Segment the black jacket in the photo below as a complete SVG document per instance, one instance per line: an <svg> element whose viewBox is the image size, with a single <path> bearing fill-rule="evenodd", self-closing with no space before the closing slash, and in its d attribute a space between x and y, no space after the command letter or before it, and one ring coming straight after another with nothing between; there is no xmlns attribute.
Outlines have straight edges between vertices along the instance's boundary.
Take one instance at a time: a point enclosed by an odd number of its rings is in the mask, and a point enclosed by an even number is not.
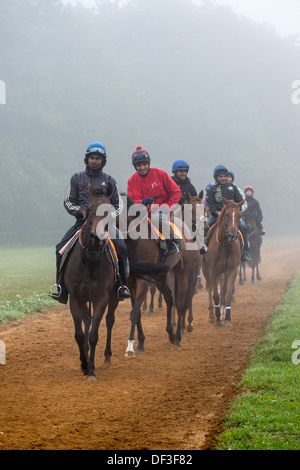
<svg viewBox="0 0 300 470"><path fill-rule="evenodd" d="M243 212L243 215L246 215L247 211L253 211L256 215L256 220L259 220L257 221L262 222L263 218L263 216L261 208L259 203L258 200L251 196L246 196L247 205L247 209Z"/></svg>
<svg viewBox="0 0 300 470"><path fill-rule="evenodd" d="M180 199L178 203L181 204L182 204L185 198L184 194L182 193L186 192L188 192L192 195L190 196L197 196L197 192L195 188L192 184L190 178L186 177L185 180L178 179L175 175L171 177L175 182L181 190L182 194Z"/></svg>
<svg viewBox="0 0 300 470"><path fill-rule="evenodd" d="M221 211L224 205L222 198L223 197L228 200L232 200L236 202L239 202L243 200L243 198L237 187L232 183L226 183L225 185L221 185L215 182L212 186L208 189L206 197L206 201L212 215L217 215L217 213Z"/></svg>
<svg viewBox="0 0 300 470"><path fill-rule="evenodd" d="M70 182L64 201L64 206L68 213L79 219L83 217L82 212L83 210L87 210L92 197L89 191L89 183L91 183L96 190L102 189L107 183L111 183L113 188L110 200L111 205L116 209L112 214L113 217L116 217L122 209L122 200L119 196L117 185L115 179L109 175L101 171L96 175L91 174L87 168L85 171L76 173L72 176Z"/></svg>

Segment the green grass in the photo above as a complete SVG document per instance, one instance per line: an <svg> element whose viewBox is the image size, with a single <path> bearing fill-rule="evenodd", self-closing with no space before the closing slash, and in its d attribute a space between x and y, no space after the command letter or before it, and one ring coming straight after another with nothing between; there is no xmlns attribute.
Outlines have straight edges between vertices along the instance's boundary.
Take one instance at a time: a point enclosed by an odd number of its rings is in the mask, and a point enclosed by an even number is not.
<svg viewBox="0 0 300 470"><path fill-rule="evenodd" d="M50 309L58 304L47 296L49 288L55 281L55 248L51 247L38 247L31 248L0 249L0 324L28 315L28 314Z"/></svg>
<svg viewBox="0 0 300 470"><path fill-rule="evenodd" d="M216 450L300 450L300 389L299 385L300 369L300 317L299 313L300 297L300 271L292 282L288 291L284 294L278 307L273 313L273 317L265 336L259 340L253 352L253 357L240 385L241 389L241 394L231 405L224 424L224 432L218 436ZM292 343L298 340L298 346Z"/></svg>

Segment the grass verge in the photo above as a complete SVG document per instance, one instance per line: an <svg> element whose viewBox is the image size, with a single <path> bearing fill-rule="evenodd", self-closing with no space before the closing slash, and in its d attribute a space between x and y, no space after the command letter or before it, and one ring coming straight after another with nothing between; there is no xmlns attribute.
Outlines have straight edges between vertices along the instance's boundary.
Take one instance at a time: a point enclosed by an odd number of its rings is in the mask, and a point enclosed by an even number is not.
<svg viewBox="0 0 300 470"><path fill-rule="evenodd" d="M55 275L55 249L52 247L39 247L35 248L26 248L0 249L1 264L0 267L0 325L9 321L24 317L29 314L45 310L49 310L58 304L47 295L50 286L54 283Z"/></svg>
<svg viewBox="0 0 300 470"><path fill-rule="evenodd" d="M266 335L259 340L253 351L253 357L243 377L240 385L242 393L230 406L229 412L224 424L224 432L218 436L216 450L300 450L300 389L299 385L300 363L300 317L299 313L300 297L300 271L292 281L289 288L283 296L280 303L273 313L272 320L267 329Z"/></svg>

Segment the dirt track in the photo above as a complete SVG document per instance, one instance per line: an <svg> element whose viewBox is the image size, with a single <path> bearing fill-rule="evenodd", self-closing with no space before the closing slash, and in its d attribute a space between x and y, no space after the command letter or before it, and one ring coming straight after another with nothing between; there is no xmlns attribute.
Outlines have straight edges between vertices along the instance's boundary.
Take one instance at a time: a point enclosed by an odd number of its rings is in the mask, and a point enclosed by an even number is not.
<svg viewBox="0 0 300 470"><path fill-rule="evenodd" d="M112 350L112 369L102 371L103 355L105 340L105 322L101 323L96 358L97 383L87 383L80 371L78 353L74 338L73 323L67 306L54 311L33 316L0 329L0 339L6 342L6 365L0 365L0 449L35 449L178 450L213 449L215 435L222 430L221 420L226 412L226 406L237 394L236 385L247 365L253 345L264 332L272 310L277 304L289 281L300 267L300 245L281 247L271 245L263 247L261 269L262 281L251 287L249 279L246 285L236 287L235 302L232 309L233 328L229 330L216 328L207 321L207 301L205 289L201 290L194 299L194 331L188 334L188 339L182 341L182 352L172 350L165 331L165 311L156 309L154 317L143 314L143 325L146 338L145 355L130 359L125 357L129 327L129 302L123 302L118 309L113 333Z"/></svg>

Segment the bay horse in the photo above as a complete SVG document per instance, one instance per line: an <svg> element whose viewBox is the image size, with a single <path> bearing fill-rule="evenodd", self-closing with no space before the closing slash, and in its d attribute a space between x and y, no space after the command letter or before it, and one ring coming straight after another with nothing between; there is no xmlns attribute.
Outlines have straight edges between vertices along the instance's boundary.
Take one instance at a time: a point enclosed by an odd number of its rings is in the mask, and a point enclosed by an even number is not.
<svg viewBox="0 0 300 470"><path fill-rule="evenodd" d="M170 343L180 350L181 332L181 320L187 283L182 283L178 285L178 296L174 294L175 285L174 280L174 270L181 260L181 253L179 252L167 256L166 260L162 262L164 252L159 243L153 236L153 234L147 211L141 218L130 214L130 209L135 203L127 196L125 207L127 206L127 211L122 213L119 217L118 226L124 235L124 227L126 227L126 234L125 241L127 246L130 269L130 274L127 281L131 294L132 309L130 313L131 328L125 355L130 358L134 358L136 354L143 354L145 337L142 326L141 317L141 308L147 292L150 283L154 284L162 294L167 306L167 321L166 330L168 334ZM172 324L172 307L175 303L178 311L178 319L175 329ZM143 232L145 236L136 238L132 236L133 229L137 230L138 226L138 231ZM134 352L134 341L135 329L137 327L138 337L138 346ZM140 205L143 215L145 211L145 206ZM176 225L181 230L181 221L178 221Z"/></svg>
<svg viewBox="0 0 300 470"><path fill-rule="evenodd" d="M184 192L185 198L181 206L182 215L182 219L185 224L184 234L189 243L189 250L183 250L182 257L182 262L181 269L177 269L177 282L182 282L186 283L183 278L185 276L187 283L187 288L185 294L185 300L184 309L182 315L182 335L184 335L185 329L189 332L193 331L193 310L192 306L193 298L195 294L197 286L197 277L200 272L203 257L200 253L200 249L204 240L202 240L203 236L202 230L204 219L200 220L203 211L198 211L199 206L203 206L203 190L196 196L191 196L189 192ZM188 310L188 323L186 328L185 326L186 314ZM187 229L186 224L187 225L190 230Z"/></svg>
<svg viewBox="0 0 300 470"><path fill-rule="evenodd" d="M88 209L88 214L79 234L79 239L76 243L65 266L64 275L65 286L70 296L70 308L75 328L75 338L79 348L81 368L88 381L98 381L95 372L95 351L98 340L98 330L107 306L106 322L107 332L104 367L110 367L111 349L111 336L115 318L115 311L118 305L118 301L115 289L115 269L108 248L109 241L107 233L107 217L97 215L98 206L105 204L110 205L109 198L112 186L108 185L105 193L96 192L90 185L90 192L92 196ZM84 323L84 331L81 327Z"/></svg>
<svg viewBox="0 0 300 470"><path fill-rule="evenodd" d="M247 261L247 265L252 269L251 280L251 284L255 284L255 273L257 281L261 281L261 277L259 269L259 264L261 261L261 254L260 254L262 242L262 236L257 226L256 221L256 212L248 208L247 208L243 215L244 220L248 228L249 244L250 253L251 257L251 261ZM243 280L246 281L246 271L245 269L246 265L246 261L243 265L244 275ZM240 271L240 281L242 276Z"/></svg>
<svg viewBox="0 0 300 470"><path fill-rule="evenodd" d="M223 198L224 206L217 220L215 229L211 236L209 243L208 250L204 257L202 268L206 283L209 295L209 321L217 326L222 326L221 317L221 307L226 308L225 319L225 328L231 328L231 306L235 279L237 275L241 256L241 244L238 236L241 213L241 207L245 201L243 200L238 203ZM213 312L213 299L214 301L214 315Z"/></svg>

